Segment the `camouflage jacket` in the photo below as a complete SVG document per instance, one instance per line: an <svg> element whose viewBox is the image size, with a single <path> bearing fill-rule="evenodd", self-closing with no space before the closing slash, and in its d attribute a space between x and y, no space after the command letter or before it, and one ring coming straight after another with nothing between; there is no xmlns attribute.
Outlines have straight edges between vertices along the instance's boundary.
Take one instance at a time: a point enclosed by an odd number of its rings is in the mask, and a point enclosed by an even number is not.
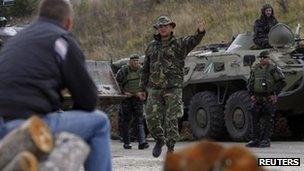
<svg viewBox="0 0 304 171"><path fill-rule="evenodd" d="M126 91L130 93L136 93L142 91L142 90L139 86L140 77L141 71L142 68L140 68L136 71L132 71L128 65L126 65L119 69L116 75L116 79L118 83L120 88L123 92ZM132 72L134 72L133 74L129 74ZM130 83L130 85L126 85L129 83ZM138 83L135 85L133 84Z"/></svg>
<svg viewBox="0 0 304 171"><path fill-rule="evenodd" d="M195 35L183 37L184 38L175 38L172 33L170 40L164 45L161 40L160 35L155 35L154 39L148 46L145 53L145 60L144 60L142 76L140 84L144 91L146 87L163 88L167 89L172 88L181 88L183 83L184 60L188 53L196 47L200 42L205 34L205 32L197 32Z"/></svg>
<svg viewBox="0 0 304 171"><path fill-rule="evenodd" d="M277 67L271 64L270 63L266 69L262 69L260 64L256 64L251 70L250 76L248 82L248 90L250 95L254 95L256 93L255 90L256 89L255 86L260 83L259 82L260 80L264 81L267 87L267 92L264 93L272 93L279 94L286 84L285 79L285 77L281 70Z"/></svg>
<svg viewBox="0 0 304 171"><path fill-rule="evenodd" d="M271 47L268 42L268 36L270 29L278 23L275 17L271 16L273 17L268 18L262 15L260 18L255 21L254 26L254 38L253 40L255 44L261 48L269 48Z"/></svg>

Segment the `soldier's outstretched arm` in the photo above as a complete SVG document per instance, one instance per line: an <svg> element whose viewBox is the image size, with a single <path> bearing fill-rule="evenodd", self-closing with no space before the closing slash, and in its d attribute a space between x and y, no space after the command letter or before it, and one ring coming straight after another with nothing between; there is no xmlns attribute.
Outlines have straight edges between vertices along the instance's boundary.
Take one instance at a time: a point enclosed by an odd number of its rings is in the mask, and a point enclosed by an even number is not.
<svg viewBox="0 0 304 171"><path fill-rule="evenodd" d="M181 39L181 47L185 54L186 55L192 50L200 43L206 32L205 30L206 24L206 22L202 20L198 20L197 23L198 28L196 34L189 36L187 36Z"/></svg>

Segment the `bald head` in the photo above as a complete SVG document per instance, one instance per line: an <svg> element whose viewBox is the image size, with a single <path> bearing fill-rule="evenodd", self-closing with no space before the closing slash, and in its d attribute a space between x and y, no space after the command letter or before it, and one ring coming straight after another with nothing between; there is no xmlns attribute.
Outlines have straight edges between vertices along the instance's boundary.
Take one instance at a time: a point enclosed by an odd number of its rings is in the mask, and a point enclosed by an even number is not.
<svg viewBox="0 0 304 171"><path fill-rule="evenodd" d="M66 21L67 20L71 20L73 15L73 9L71 4L69 0L43 0L40 2L39 9L39 16L41 17L45 17L59 22L60 23L64 24Z"/></svg>

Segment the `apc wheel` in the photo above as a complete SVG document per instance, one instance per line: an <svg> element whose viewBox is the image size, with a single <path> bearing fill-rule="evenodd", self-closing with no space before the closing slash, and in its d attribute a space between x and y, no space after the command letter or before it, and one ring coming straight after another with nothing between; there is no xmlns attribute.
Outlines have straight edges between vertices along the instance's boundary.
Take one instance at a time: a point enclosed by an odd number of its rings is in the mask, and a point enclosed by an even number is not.
<svg viewBox="0 0 304 171"><path fill-rule="evenodd" d="M250 139L251 133L251 111L250 111L252 104L251 102L249 93L246 91L237 91L230 96L226 103L225 108L224 115L225 113L225 124L228 132L231 138L235 141L247 141Z"/></svg>
<svg viewBox="0 0 304 171"><path fill-rule="evenodd" d="M199 138L204 138L219 139L224 137L225 129L224 121L223 112L221 105L218 104L216 95L212 92L208 91L203 91L205 92L196 93L198 94L194 95L190 103L189 110L189 116L188 120L190 124L191 131L194 137Z"/></svg>

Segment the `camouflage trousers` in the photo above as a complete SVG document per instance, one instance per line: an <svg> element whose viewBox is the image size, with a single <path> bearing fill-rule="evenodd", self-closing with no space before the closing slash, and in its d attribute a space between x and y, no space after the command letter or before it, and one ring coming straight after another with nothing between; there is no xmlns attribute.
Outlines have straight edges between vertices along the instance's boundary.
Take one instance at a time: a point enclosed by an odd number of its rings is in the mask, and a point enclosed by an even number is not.
<svg viewBox="0 0 304 171"><path fill-rule="evenodd" d="M166 89L158 89L152 88L148 90L148 95L146 107L146 114L148 127L153 138L157 140L158 139L165 141L166 145L169 147L174 147L175 143L179 140L178 125L178 119L183 115L182 94L182 88Z"/></svg>
<svg viewBox="0 0 304 171"><path fill-rule="evenodd" d="M253 140L270 140L271 136L274 131L275 115L275 107L272 103L268 101L266 97L257 97L257 102L253 104L252 111L252 136Z"/></svg>

